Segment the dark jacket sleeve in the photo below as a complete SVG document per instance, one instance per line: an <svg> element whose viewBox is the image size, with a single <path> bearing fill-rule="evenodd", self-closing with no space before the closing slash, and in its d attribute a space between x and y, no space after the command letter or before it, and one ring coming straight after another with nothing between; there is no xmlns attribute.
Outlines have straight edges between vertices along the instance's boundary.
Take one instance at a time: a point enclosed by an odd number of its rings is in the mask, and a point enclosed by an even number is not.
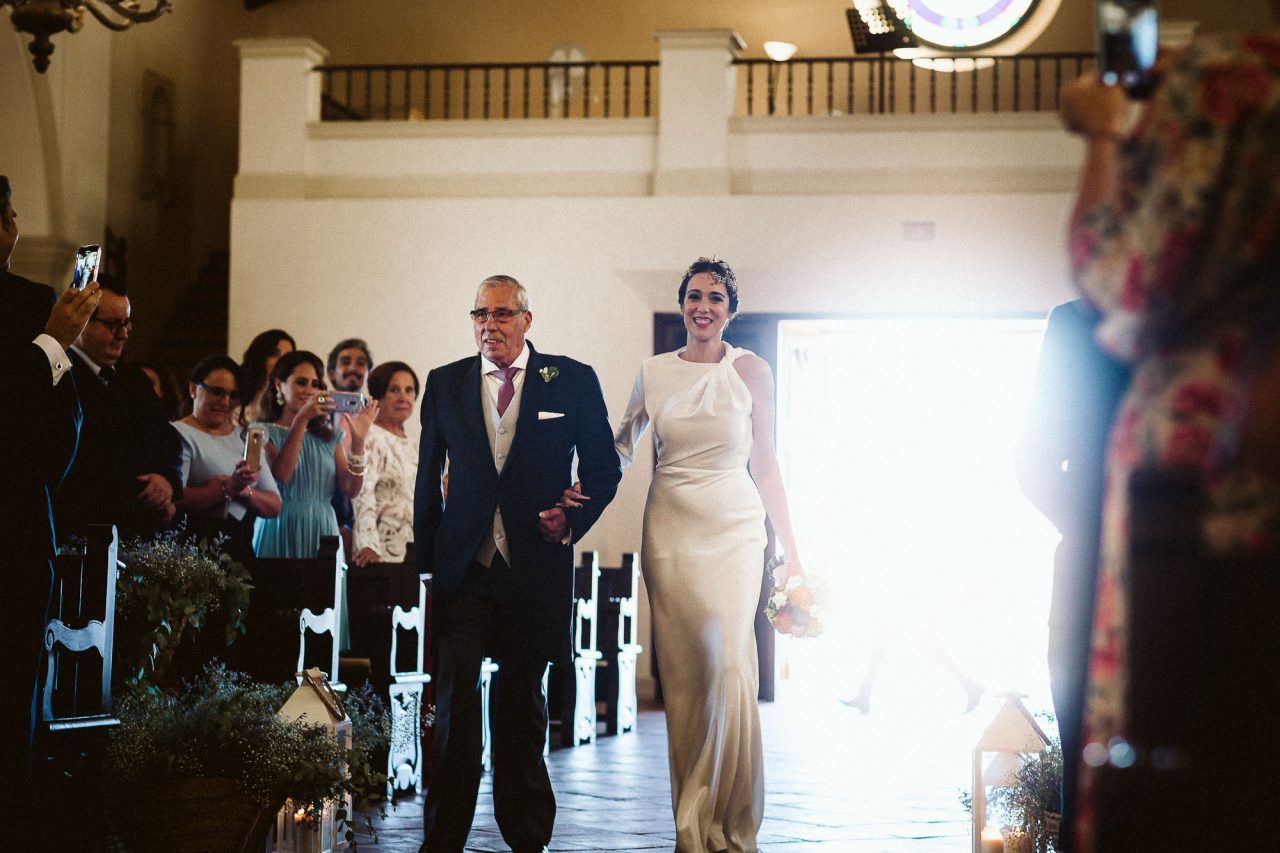
<svg viewBox="0 0 1280 853"><path fill-rule="evenodd" d="M414 513L414 543L419 573L433 573L435 543L443 509L442 481L447 448L440 430L436 409L440 395L440 372L435 370L428 375L421 404L421 432L419 454L419 463L415 488Z"/></svg>
<svg viewBox="0 0 1280 853"><path fill-rule="evenodd" d="M592 498L580 507L566 509L566 515L572 534L572 542L577 543L591 528L615 496L621 477L621 470L605 403L599 381L593 369L583 364L578 401L578 434L575 439L578 458L578 477L582 484L582 492Z"/></svg>

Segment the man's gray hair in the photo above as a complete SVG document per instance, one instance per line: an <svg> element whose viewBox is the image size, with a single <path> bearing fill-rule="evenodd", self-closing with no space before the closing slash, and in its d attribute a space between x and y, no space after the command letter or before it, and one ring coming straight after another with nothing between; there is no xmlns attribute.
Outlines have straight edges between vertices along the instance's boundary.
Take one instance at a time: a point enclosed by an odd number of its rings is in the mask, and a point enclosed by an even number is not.
<svg viewBox="0 0 1280 853"><path fill-rule="evenodd" d="M505 275L493 275L482 281L477 292L477 299L481 291L502 288L511 288L515 292L517 308L522 312L530 311L528 293L524 286L513 277Z"/></svg>

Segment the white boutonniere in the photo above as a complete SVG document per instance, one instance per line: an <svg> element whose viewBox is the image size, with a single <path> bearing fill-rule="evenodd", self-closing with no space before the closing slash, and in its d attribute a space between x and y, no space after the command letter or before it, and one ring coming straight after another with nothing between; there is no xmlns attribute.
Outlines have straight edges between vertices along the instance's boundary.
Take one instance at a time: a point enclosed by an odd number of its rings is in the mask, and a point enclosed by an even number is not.
<svg viewBox="0 0 1280 853"><path fill-rule="evenodd" d="M550 382L559 375L559 371L557 367L553 366L547 366L539 369L539 374L546 383Z"/></svg>

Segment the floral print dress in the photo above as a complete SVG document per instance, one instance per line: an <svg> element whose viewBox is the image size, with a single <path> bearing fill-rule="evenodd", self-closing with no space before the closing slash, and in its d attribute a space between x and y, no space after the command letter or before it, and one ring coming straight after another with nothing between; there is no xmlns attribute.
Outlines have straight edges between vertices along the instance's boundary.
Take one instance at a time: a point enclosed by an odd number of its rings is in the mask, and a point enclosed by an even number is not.
<svg viewBox="0 0 1280 853"><path fill-rule="evenodd" d="M1239 419L1247 402L1245 373L1260 337L1268 348L1275 330L1267 319L1280 309L1280 267L1274 253L1280 249L1280 33L1211 38L1193 43L1170 70L1143 119L1120 148L1120 184L1114 201L1091 212L1070 239L1070 259L1078 286L1103 313L1096 337L1103 349L1134 365L1132 384L1116 416L1109 442L1101 553L1086 706L1086 743L1104 744L1125 732L1128 526L1128 482L1137 468L1191 469L1201 474L1210 499L1202 538L1218 554L1266 549L1276 543L1276 497L1234 462ZM1091 821L1086 795L1079 830L1088 840ZM1083 773L1086 794L1091 774Z"/></svg>

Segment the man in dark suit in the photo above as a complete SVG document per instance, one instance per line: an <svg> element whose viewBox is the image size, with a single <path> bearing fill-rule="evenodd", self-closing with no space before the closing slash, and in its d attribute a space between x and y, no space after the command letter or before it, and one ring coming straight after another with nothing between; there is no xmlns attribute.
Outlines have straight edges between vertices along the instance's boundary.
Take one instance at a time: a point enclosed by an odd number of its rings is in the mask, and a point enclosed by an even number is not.
<svg viewBox="0 0 1280 853"><path fill-rule="evenodd" d="M35 703L44 625L51 589L55 536L49 496L61 481L75 453L81 415L66 349L79 334L98 302L97 284L66 292L56 302L52 289L9 272L9 262L18 238L17 215L12 205L9 179L0 174L0 296L9 312L2 340L6 371L5 388L15 406L7 420L6 436L13 463L8 468L3 494L4 550L4 591L0 598L0 642L5 650L0 679L0 766L17 773L19 781L26 773L37 714Z"/></svg>
<svg viewBox="0 0 1280 853"><path fill-rule="evenodd" d="M548 661L569 660L573 580L573 544L588 531L615 494L621 474L599 382L592 368L568 358L541 354L524 340L532 319L526 291L513 277L494 276L481 283L471 315L479 354L431 371L422 398L422 432L415 506L415 542L421 570L432 575L432 627L436 712L429 783L424 808L424 850L430 853L462 853L473 818L481 772L480 661L488 654L500 665L492 686L494 812L504 838L515 853L544 850L551 837L556 805L542 753L548 719L542 679ZM564 489L572 485L575 450L582 490L593 499L580 507L558 507ZM441 492L446 459L450 477L447 504Z"/></svg>
<svg viewBox="0 0 1280 853"><path fill-rule="evenodd" d="M1018 454L1018 476L1024 493L1062 534L1056 554L1049 622L1049 666L1052 692L1064 757L1062 827L1070 827L1075 817L1077 773L1082 747L1082 722L1099 551L1106 444L1116 407L1128 386L1128 369L1101 352L1092 339L1098 316L1084 299L1079 299L1054 307L1049 316L1039 359L1031 407ZM1070 833L1064 830L1061 849L1066 851Z"/></svg>
<svg viewBox="0 0 1280 853"><path fill-rule="evenodd" d="M130 302L122 284L104 274L101 278L102 294L99 306L71 348L72 367L85 414L80 450L55 502L55 516L61 533L83 534L91 523L113 523L118 527L122 540L134 535L147 535L164 528L175 514L174 501L181 495L181 446L178 434L170 425L147 377L137 368L120 363L132 326Z"/></svg>

